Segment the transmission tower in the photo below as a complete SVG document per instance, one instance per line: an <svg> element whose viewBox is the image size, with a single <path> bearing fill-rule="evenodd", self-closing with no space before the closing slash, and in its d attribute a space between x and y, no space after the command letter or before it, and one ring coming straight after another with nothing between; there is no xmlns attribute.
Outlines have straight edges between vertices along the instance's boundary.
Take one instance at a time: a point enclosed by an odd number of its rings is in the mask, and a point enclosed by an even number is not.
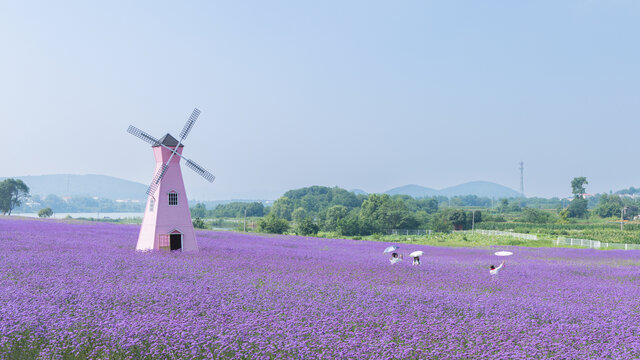
<svg viewBox="0 0 640 360"><path fill-rule="evenodd" d="M520 189L521 197L525 197L524 192L524 174L523 176L524 169L524 164L522 160L519 164L520 166Z"/></svg>

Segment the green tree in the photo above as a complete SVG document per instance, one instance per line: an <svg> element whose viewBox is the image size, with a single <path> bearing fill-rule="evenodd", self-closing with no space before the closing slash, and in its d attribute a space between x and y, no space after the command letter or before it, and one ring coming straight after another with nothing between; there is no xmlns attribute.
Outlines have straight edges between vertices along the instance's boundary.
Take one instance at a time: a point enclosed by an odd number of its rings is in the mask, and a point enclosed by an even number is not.
<svg viewBox="0 0 640 360"><path fill-rule="evenodd" d="M422 229L426 228L430 221L433 215L430 214L423 210L420 210L413 214L415 219L417 222L417 227Z"/></svg>
<svg viewBox="0 0 640 360"><path fill-rule="evenodd" d="M581 195L587 192L584 185L588 184L586 177L576 177L571 181L572 193L574 194L574 198L578 198L583 196Z"/></svg>
<svg viewBox="0 0 640 360"><path fill-rule="evenodd" d="M322 201L316 196L311 195L313 194L307 194L300 199L300 204L302 208L311 213L317 213L322 207Z"/></svg>
<svg viewBox="0 0 640 360"><path fill-rule="evenodd" d="M16 207L21 205L23 200L27 199L29 196L29 188L21 179L17 179L8 178L1 182L0 183L0 210L4 214L10 215L12 210Z"/></svg>
<svg viewBox="0 0 640 360"><path fill-rule="evenodd" d="M417 222L414 216L410 212L402 199L392 199L388 194L372 194L363 202L360 214L362 222L366 223L371 225L375 232L380 233L390 229L411 228L417 226Z"/></svg>
<svg viewBox="0 0 640 360"><path fill-rule="evenodd" d="M260 202L253 202L246 205L246 216L261 217L264 215L264 205Z"/></svg>
<svg viewBox="0 0 640 360"><path fill-rule="evenodd" d="M424 198L422 199L416 200L416 205L417 209L415 210L423 210L430 214L436 213L438 210L438 200L435 198Z"/></svg>
<svg viewBox="0 0 640 360"><path fill-rule="evenodd" d="M261 232L271 233L278 234L282 234L286 232L289 228L289 224L287 220L276 216L272 214L270 214L258 220L258 231Z"/></svg>
<svg viewBox="0 0 640 360"><path fill-rule="evenodd" d="M303 236L316 235L319 230L319 226L309 217L307 217L296 223L296 233Z"/></svg>
<svg viewBox="0 0 640 360"><path fill-rule="evenodd" d="M287 198L293 203L291 209L292 211L297 208L301 207L305 209L308 215L315 218L321 213L325 212L330 207L336 205L342 205L350 209L359 208L362 202L365 197L356 195L352 192L336 187L312 186L288 191L282 196Z"/></svg>
<svg viewBox="0 0 640 360"><path fill-rule="evenodd" d="M416 229L419 227L420 223L418 219L417 214L412 213L404 208L399 211L400 216L400 220L396 227L396 228L401 229Z"/></svg>
<svg viewBox="0 0 640 360"><path fill-rule="evenodd" d="M537 223L541 224L549 222L551 218L551 214L542 210L530 208L525 208L522 212L520 219L524 222L531 223Z"/></svg>
<svg viewBox="0 0 640 360"><path fill-rule="evenodd" d="M466 214L464 210L460 209L455 209L449 213L448 219L450 223L454 226L455 230L462 230L467 221Z"/></svg>
<svg viewBox="0 0 640 360"><path fill-rule="evenodd" d="M276 200L271 208L270 213L279 218L287 220L291 220L291 216L294 209L294 205L292 201L288 197L284 196Z"/></svg>
<svg viewBox="0 0 640 360"><path fill-rule="evenodd" d="M517 201L512 201L509 206L509 211L512 212L518 212L522 211L522 209L521 204Z"/></svg>
<svg viewBox="0 0 640 360"><path fill-rule="evenodd" d="M610 195L604 194L600 196L598 204L594 210L593 210L596 215L603 218L612 217L616 217L620 216L620 212L624 205L623 200L617 195Z"/></svg>
<svg viewBox="0 0 640 360"><path fill-rule="evenodd" d="M345 217L341 218L337 220L337 224L336 231L341 235L347 236L364 235L369 235L373 233L371 225L365 226L360 217L357 214L353 213Z"/></svg>
<svg viewBox="0 0 640 360"><path fill-rule="evenodd" d="M207 211L206 207L203 203L199 203L189 210L191 210L191 216L197 218L203 218L207 216Z"/></svg>
<svg viewBox="0 0 640 360"><path fill-rule="evenodd" d="M588 202L586 199L579 197L572 200L567 208L567 213L568 217L573 218L585 218L588 214L587 208Z"/></svg>
<svg viewBox="0 0 640 360"><path fill-rule="evenodd" d="M625 219L630 220L634 218L634 216L638 215L640 211L640 207L636 205L625 206L624 217Z"/></svg>
<svg viewBox="0 0 640 360"><path fill-rule="evenodd" d="M369 224L378 232L382 231L385 221L386 223L385 210L391 200L390 196L386 194L372 194L362 203L360 214L360 220Z"/></svg>
<svg viewBox="0 0 640 360"><path fill-rule="evenodd" d="M206 212L208 216L217 217L226 217L241 218L245 216L245 209L246 211L246 217L260 217L265 215L265 209L264 205L260 202L254 202L250 203L244 202L232 202L227 204L219 204L211 211Z"/></svg>
<svg viewBox="0 0 640 360"><path fill-rule="evenodd" d="M503 212L507 212L510 210L509 205L509 200L506 198L501 198L499 204L497 208L498 212L505 213Z"/></svg>
<svg viewBox="0 0 640 360"><path fill-rule="evenodd" d="M588 202L583 195L587 192L584 185L588 184L586 177L575 177L571 182L572 192L574 195L574 199L570 203L567 209L568 213L568 217L573 218L583 218L587 216L588 212L587 208Z"/></svg>
<svg viewBox="0 0 640 360"><path fill-rule="evenodd" d="M482 211L475 211L474 217L473 219L475 223L478 223L483 221L483 215Z"/></svg>
<svg viewBox="0 0 640 360"><path fill-rule="evenodd" d="M569 214L568 209L562 209L564 210L560 210L558 214L559 215L559 219L556 221L561 224L565 224L569 222L568 217L569 219Z"/></svg>
<svg viewBox="0 0 640 360"><path fill-rule="evenodd" d="M53 214L53 212L51 208L42 208L44 209L40 209L38 213L38 216L42 218L47 218L52 216Z"/></svg>
<svg viewBox="0 0 640 360"><path fill-rule="evenodd" d="M440 212L431 218L431 220L428 225L430 229L436 232L450 232L453 228L450 222L446 213L444 212Z"/></svg>
<svg viewBox="0 0 640 360"><path fill-rule="evenodd" d="M308 217L307 212L304 208L300 207L294 210L291 215L292 219L296 222L299 222Z"/></svg>
<svg viewBox="0 0 640 360"><path fill-rule="evenodd" d="M344 218L348 215L349 211L347 207L342 205L334 205L327 210L325 215L324 224L323 228L327 231L336 231L338 227L338 221Z"/></svg>
<svg viewBox="0 0 640 360"><path fill-rule="evenodd" d="M481 211L479 210L476 210L472 211L467 211L466 214L466 222L464 226L467 229L471 229L475 223L477 226L477 224L483 221L483 216Z"/></svg>

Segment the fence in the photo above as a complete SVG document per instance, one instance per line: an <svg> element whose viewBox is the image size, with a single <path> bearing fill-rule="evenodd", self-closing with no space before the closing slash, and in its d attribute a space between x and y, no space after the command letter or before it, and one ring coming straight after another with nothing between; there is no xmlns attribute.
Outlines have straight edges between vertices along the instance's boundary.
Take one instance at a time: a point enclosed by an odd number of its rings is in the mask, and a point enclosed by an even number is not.
<svg viewBox="0 0 640 360"><path fill-rule="evenodd" d="M531 234L527 234L511 232L504 231L490 230L474 230L472 231L464 231L467 232L472 232L485 235L500 236L507 236L512 237L529 240L538 240L538 239L537 235Z"/></svg>
<svg viewBox="0 0 640 360"><path fill-rule="evenodd" d="M603 243L603 242L593 240L559 237L555 240L552 240L553 244L558 246L561 245L580 246L598 249L612 249L635 250L640 250L640 244ZM467 233L476 233L485 235L500 236L506 236L529 240L538 240L538 236L534 234L527 234L503 231L491 230L487 230L475 229L477 230L456 231L454 232ZM418 229L414 230L404 229L393 229L388 231L390 235L422 235L431 234L431 230L424 230Z"/></svg>
<svg viewBox="0 0 640 360"><path fill-rule="evenodd" d="M595 224L591 223L563 224L543 224L527 223L483 221L475 223L475 228L478 229L494 230L509 231L520 231L517 229L528 230L534 232L541 229L546 230L595 230L616 229L620 229L620 221L615 222L599 223ZM625 224L624 225L624 230L631 230L633 231L640 230L640 224L636 223Z"/></svg>
<svg viewBox="0 0 640 360"><path fill-rule="evenodd" d="M413 229L392 229L388 231L389 236L390 235L425 235L429 234L430 235L432 231L431 230Z"/></svg>
<svg viewBox="0 0 640 360"><path fill-rule="evenodd" d="M561 245L582 246L591 248L602 249L615 249L634 250L640 249L640 245L636 244L630 244L608 243L603 243L599 241L590 240L586 239L578 239L570 238L558 237L558 239L552 241L556 245Z"/></svg>
<svg viewBox="0 0 640 360"><path fill-rule="evenodd" d="M537 235L509 232L504 231L488 230L467 230L463 231L453 231L456 233L470 233L474 232L479 234L499 236L507 236L530 240L538 240ZM389 236L390 235L431 235L432 230L413 229L392 229L388 231Z"/></svg>

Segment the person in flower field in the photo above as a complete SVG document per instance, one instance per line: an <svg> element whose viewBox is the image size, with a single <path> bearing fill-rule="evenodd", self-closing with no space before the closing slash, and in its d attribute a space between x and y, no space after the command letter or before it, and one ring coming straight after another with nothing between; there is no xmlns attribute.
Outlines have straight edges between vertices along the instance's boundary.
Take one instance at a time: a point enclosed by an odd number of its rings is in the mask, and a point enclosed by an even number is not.
<svg viewBox="0 0 640 360"><path fill-rule="evenodd" d="M495 276L497 276L500 270L504 268L505 262L504 260L497 268L493 265L490 266L490 275Z"/></svg>
<svg viewBox="0 0 640 360"><path fill-rule="evenodd" d="M392 265L403 260L403 256L402 254L398 255L398 253L394 252L391 257L390 260L390 262Z"/></svg>

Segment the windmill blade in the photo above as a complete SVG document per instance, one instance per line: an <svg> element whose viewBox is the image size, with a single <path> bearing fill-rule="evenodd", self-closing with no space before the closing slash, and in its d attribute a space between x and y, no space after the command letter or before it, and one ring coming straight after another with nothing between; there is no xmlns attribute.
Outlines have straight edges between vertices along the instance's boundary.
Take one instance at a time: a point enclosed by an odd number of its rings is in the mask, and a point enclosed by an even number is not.
<svg viewBox="0 0 640 360"><path fill-rule="evenodd" d="M163 164L161 168L159 168L154 177L148 189L147 190L147 195L153 195L157 189L159 185L161 180L165 174L168 168L168 164Z"/></svg>
<svg viewBox="0 0 640 360"><path fill-rule="evenodd" d="M212 182L215 180L215 176L209 172L199 165L192 161L183 157L186 161L186 165L194 171L203 177L210 182Z"/></svg>
<svg viewBox="0 0 640 360"><path fill-rule="evenodd" d="M150 143L151 145L155 145L159 144L159 140L150 135L143 131L131 125L127 128L127 132L141 139L146 142Z"/></svg>
<svg viewBox="0 0 640 360"><path fill-rule="evenodd" d="M195 108L194 109L192 113L181 132L180 135L181 140L184 140L190 132L201 112L199 109Z"/></svg>

